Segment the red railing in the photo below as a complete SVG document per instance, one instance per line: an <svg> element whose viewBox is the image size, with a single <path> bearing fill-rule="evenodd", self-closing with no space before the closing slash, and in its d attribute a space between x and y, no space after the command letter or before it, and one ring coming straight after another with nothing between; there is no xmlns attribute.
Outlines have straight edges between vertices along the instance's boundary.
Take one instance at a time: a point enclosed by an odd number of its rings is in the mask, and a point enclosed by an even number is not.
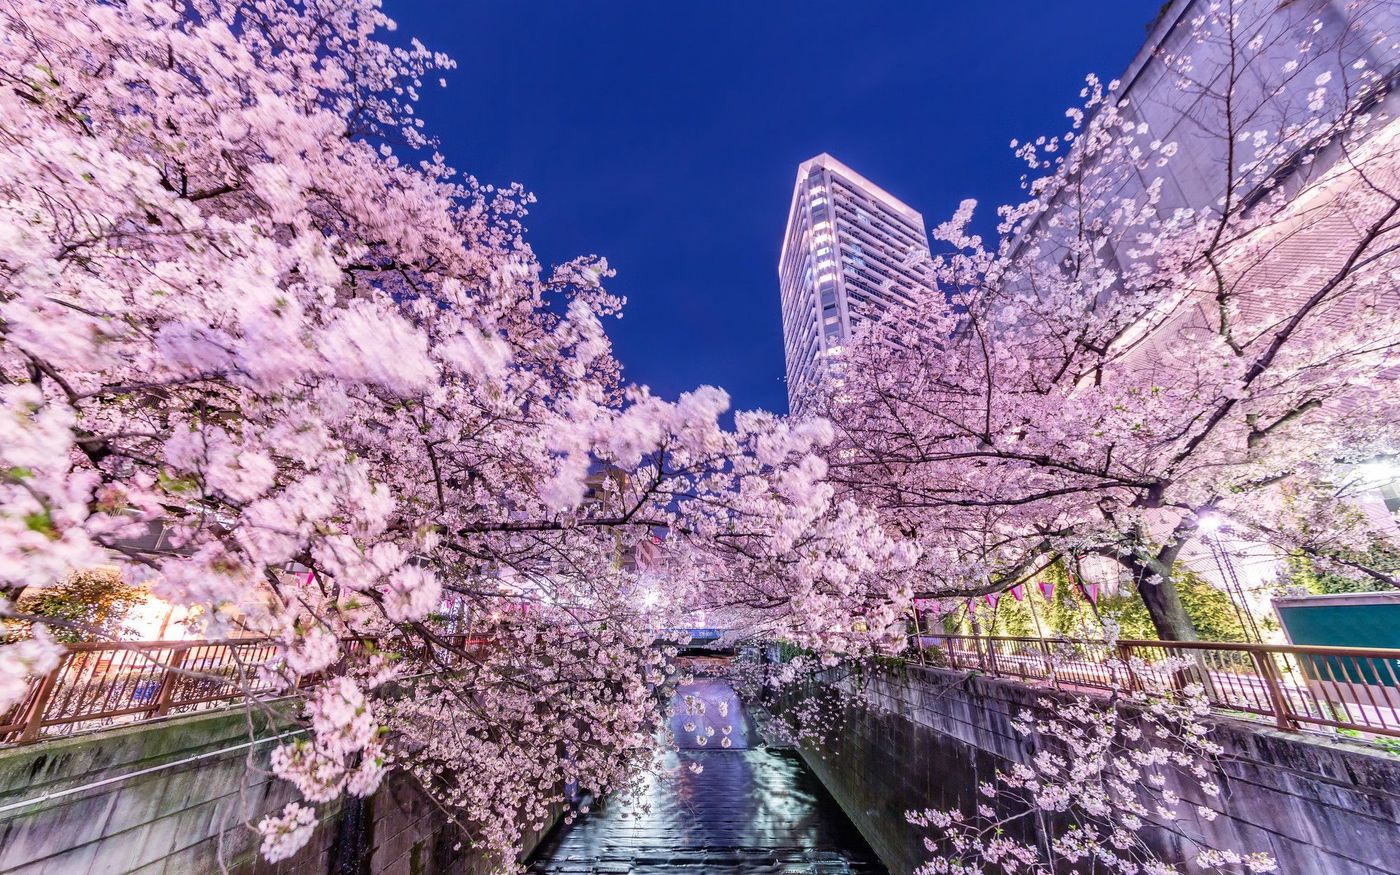
<svg viewBox="0 0 1400 875"><path fill-rule="evenodd" d="M57 667L44 676L30 678L26 695L6 712L0 712L0 743L23 743L47 737L207 709L227 707L253 697L276 694L279 689L273 677L258 670L276 657L276 644L266 639L235 639L223 641L94 642L69 644ZM443 638L451 652L480 652L488 641L453 634ZM360 638L343 640L341 649L347 656L376 639Z"/></svg>
<svg viewBox="0 0 1400 875"><path fill-rule="evenodd" d="M1400 649L1354 648L1212 642L1176 642L1121 640L1112 645L1102 640L986 636L942 635L917 638L919 658L1025 681L1044 681L1061 688L1111 690L1151 684L1154 689L1171 690L1193 682L1200 684L1214 709L1223 714L1267 719L1284 730L1329 728L1371 735L1400 736Z"/></svg>

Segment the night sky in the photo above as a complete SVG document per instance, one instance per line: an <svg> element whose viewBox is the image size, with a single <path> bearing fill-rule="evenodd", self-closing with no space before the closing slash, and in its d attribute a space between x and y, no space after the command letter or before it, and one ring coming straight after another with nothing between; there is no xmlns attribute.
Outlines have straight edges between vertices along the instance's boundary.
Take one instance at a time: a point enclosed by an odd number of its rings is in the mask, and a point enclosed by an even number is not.
<svg viewBox="0 0 1400 875"><path fill-rule="evenodd" d="M527 219L530 241L546 265L591 252L606 257L618 272L610 287L629 298L624 318L608 325L627 379L666 397L707 382L728 389L738 409L787 410L776 266L797 164L825 150L921 211L931 228L971 196L988 208L1016 197L1021 169L1007 146L1011 138L1060 133L1086 73L1116 78L1137 52L1162 0L821 2L703 0L699 2L385 0L386 11L400 23L395 40L413 36L458 60L445 88L428 87L421 110L450 164L489 183L521 182L540 199Z"/></svg>

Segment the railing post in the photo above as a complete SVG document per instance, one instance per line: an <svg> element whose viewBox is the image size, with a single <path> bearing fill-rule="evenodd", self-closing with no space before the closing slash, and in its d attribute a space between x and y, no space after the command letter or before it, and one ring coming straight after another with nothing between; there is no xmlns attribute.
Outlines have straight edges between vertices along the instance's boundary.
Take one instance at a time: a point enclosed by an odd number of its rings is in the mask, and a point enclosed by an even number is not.
<svg viewBox="0 0 1400 875"><path fill-rule="evenodd" d="M1297 722L1293 717L1270 654L1250 648L1249 652L1258 673L1265 685L1274 713L1275 721L1278 728L1288 731L1297 731L1299 727Z"/></svg>
<svg viewBox="0 0 1400 875"><path fill-rule="evenodd" d="M59 678L69 662L70 654L66 652L60 657L59 664L46 675L41 682L34 698L29 704L19 738L20 743L37 740L42 727L42 720L48 704L57 686Z"/></svg>
<svg viewBox="0 0 1400 875"><path fill-rule="evenodd" d="M163 673L154 708L147 711L146 718L164 716L168 714L179 679L178 669L182 667L190 648L185 647L174 651Z"/></svg>
<svg viewBox="0 0 1400 875"><path fill-rule="evenodd" d="M919 612L916 605L912 610L913 616L914 641L918 655L919 661L921 665L926 665L923 637L919 619Z"/></svg>
<svg viewBox="0 0 1400 875"><path fill-rule="evenodd" d="M1045 661L1045 665L1044 672L1047 679L1053 679L1053 674L1051 669L1053 661L1053 656L1049 642L1042 636L1039 637L1039 642Z"/></svg>
<svg viewBox="0 0 1400 875"><path fill-rule="evenodd" d="M1131 661L1133 654L1133 649L1131 645L1120 642L1116 646L1117 652L1119 659L1123 664L1126 677L1126 685L1128 690L1133 691L1137 691L1141 688L1140 683L1131 665Z"/></svg>

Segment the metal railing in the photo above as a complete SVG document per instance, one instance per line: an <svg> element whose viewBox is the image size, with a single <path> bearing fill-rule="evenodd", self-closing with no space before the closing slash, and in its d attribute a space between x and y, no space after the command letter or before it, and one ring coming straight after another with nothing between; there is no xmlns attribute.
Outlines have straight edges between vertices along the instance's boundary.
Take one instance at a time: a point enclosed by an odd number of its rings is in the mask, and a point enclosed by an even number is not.
<svg viewBox="0 0 1400 875"><path fill-rule="evenodd" d="M1400 649L1356 648L1216 642L1173 642L1133 640L1048 639L1004 636L930 635L917 637L919 658L1023 681L1044 681L1061 688L1099 690L1132 689L1150 685L1152 689L1180 689L1190 683L1200 684L1215 711L1229 715L1271 720L1278 728L1291 731L1327 728L1372 735L1400 737Z"/></svg>
<svg viewBox="0 0 1400 875"><path fill-rule="evenodd" d="M1286 730L1330 728L1400 738L1400 649L1349 648L1209 642L1117 641L996 636L926 635L916 638L918 658L1001 677L1046 682L1065 689L1106 691L1150 685L1155 689L1179 688L1190 683L1200 683L1216 712L1265 719ZM30 678L26 695L0 717L0 743L13 743L238 704L248 697L278 693L275 677L258 669L276 659L277 645L263 638L219 641L77 643L68 645L57 666L44 676ZM490 641L464 635L442 636L449 658L437 653L436 662L450 664L450 654L483 653ZM394 645L362 638L343 641L345 656L372 643L398 650Z"/></svg>
<svg viewBox="0 0 1400 875"><path fill-rule="evenodd" d="M30 678L26 694L6 712L0 712L0 743L17 743L202 710L229 707L250 698L278 694L281 687L272 673L259 671L277 658L277 645L265 638L218 641L89 642L69 644L55 669L42 676ZM456 653L482 649L487 641L462 635L448 635L442 639ZM367 637L343 640L342 655L346 657L378 640ZM303 686L316 682L317 677L303 679ZM339 666L333 666L327 673L334 674Z"/></svg>

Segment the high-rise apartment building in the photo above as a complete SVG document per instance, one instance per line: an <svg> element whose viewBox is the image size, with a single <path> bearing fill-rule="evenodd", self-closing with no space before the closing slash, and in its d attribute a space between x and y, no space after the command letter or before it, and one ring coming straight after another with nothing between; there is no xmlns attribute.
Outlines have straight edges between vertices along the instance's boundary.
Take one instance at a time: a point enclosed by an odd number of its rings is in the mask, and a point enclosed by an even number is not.
<svg viewBox="0 0 1400 875"><path fill-rule="evenodd" d="M928 259L929 247L922 215L825 152L799 165L779 266L789 404L793 412L800 412L803 397L823 375L836 366L835 358L857 325L898 303L912 302L915 290L922 285L922 264Z"/></svg>

